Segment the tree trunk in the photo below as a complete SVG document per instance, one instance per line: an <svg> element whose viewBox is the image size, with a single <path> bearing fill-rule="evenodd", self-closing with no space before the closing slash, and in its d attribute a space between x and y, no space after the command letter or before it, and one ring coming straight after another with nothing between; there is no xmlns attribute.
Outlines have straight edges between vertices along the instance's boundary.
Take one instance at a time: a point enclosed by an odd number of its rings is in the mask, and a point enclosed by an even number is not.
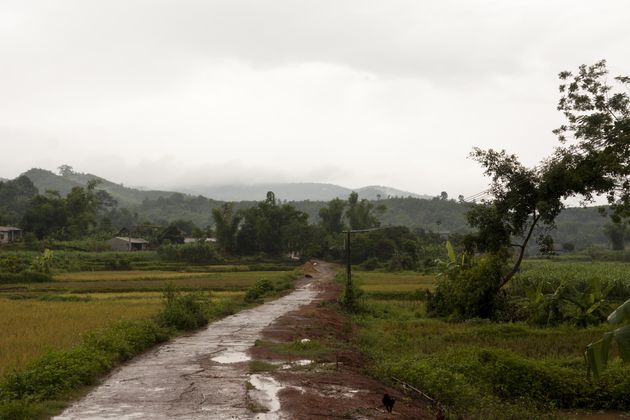
<svg viewBox="0 0 630 420"><path fill-rule="evenodd" d="M522 262L527 245L533 233L533 231L537 223L541 216L534 214L533 221L523 242L520 246L519 244L520 249L518 257L513 267L507 275L503 277L499 286L498 290L502 289L512 278L519 270Z"/></svg>

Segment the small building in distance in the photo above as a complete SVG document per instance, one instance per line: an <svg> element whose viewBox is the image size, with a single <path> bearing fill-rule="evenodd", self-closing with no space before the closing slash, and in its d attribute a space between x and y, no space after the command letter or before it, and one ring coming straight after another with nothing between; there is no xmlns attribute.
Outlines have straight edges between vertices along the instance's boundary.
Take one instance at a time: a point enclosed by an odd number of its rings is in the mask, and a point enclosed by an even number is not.
<svg viewBox="0 0 630 420"><path fill-rule="evenodd" d="M113 251L144 251L148 249L149 242L145 240L140 238L120 237L114 237L108 241L108 242Z"/></svg>
<svg viewBox="0 0 630 420"><path fill-rule="evenodd" d="M216 243L216 239L211 237L203 238L186 237L184 238L184 242L185 244L194 243Z"/></svg>
<svg viewBox="0 0 630 420"><path fill-rule="evenodd" d="M0 226L0 244L6 244L17 241L17 240L21 239L22 235L22 230L16 227L4 226Z"/></svg>

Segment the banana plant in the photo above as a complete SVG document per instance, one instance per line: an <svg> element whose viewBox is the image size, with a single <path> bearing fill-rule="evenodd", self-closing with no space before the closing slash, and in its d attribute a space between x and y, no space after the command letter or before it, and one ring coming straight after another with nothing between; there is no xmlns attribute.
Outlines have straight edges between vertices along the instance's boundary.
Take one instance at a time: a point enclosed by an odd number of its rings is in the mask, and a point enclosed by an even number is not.
<svg viewBox="0 0 630 420"><path fill-rule="evenodd" d="M609 302L607 297L612 288L612 284L602 290L602 281L598 278L591 278L589 287L586 291L581 293L572 286L570 294L564 299L576 306L577 310L572 319L576 325L584 327L590 324L597 324L603 320L610 309Z"/></svg>
<svg viewBox="0 0 630 420"><path fill-rule="evenodd" d="M447 262L439 259L436 260L440 272L439 275L446 275L454 273L463 270L466 266L468 262L465 251L462 253L461 257L458 257L454 248L450 241L446 241L446 247L448 258Z"/></svg>
<svg viewBox="0 0 630 420"><path fill-rule="evenodd" d="M552 294L545 294L542 289L546 283L541 281L534 285L524 287L528 300L527 307L532 313L532 318L536 324L546 325L550 325L558 323L562 320L562 313L561 309L566 289L566 280L562 280Z"/></svg>
<svg viewBox="0 0 630 420"><path fill-rule="evenodd" d="M601 339L588 345L585 352L585 358L589 375L592 373L596 380L606 368L608 364L610 349L613 341L616 341L619 353L624 362L630 361L630 299L629 299L612 312L606 320L613 325L622 325L613 331L604 333Z"/></svg>

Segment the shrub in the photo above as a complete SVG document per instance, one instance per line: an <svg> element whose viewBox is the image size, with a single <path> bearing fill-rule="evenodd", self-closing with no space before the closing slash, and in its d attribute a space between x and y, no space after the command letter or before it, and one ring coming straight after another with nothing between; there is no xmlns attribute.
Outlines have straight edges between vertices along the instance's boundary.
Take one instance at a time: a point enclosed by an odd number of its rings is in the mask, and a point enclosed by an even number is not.
<svg viewBox="0 0 630 420"><path fill-rule="evenodd" d="M364 270L371 271L375 270L380 267L379 266L379 261L378 259L374 257L370 257L361 265Z"/></svg>
<svg viewBox="0 0 630 420"><path fill-rule="evenodd" d="M343 292L338 301L341 306L347 311L353 312L360 309L360 305L359 301L362 296L364 292L361 288L357 286L356 281L352 281L351 287L348 287L347 277L347 273L343 272L339 272L335 278L336 281L342 283L344 286Z"/></svg>
<svg viewBox="0 0 630 420"><path fill-rule="evenodd" d="M0 273L0 284L32 283L47 282L53 281L53 277L49 274L30 271L24 271L20 273Z"/></svg>
<svg viewBox="0 0 630 420"><path fill-rule="evenodd" d="M427 313L431 316L448 316L458 319L477 318L489 318L493 316L497 305L497 292L505 262L502 257L493 255L485 255L474 261L471 266L458 270L450 270L443 276L434 293L427 293Z"/></svg>
<svg viewBox="0 0 630 420"><path fill-rule="evenodd" d="M35 405L23 400L11 400L4 402L0 402L0 419L9 420L29 420L42 417L39 408Z"/></svg>
<svg viewBox="0 0 630 420"><path fill-rule="evenodd" d="M31 269L38 272L43 273L51 273L53 266L53 260L54 256L52 251L46 248L42 254L34 258L31 264Z"/></svg>
<svg viewBox="0 0 630 420"><path fill-rule="evenodd" d="M104 267L108 270L120 271L131 270L132 266L131 261L123 256L118 254L110 256L104 260Z"/></svg>
<svg viewBox="0 0 630 420"><path fill-rule="evenodd" d="M79 346L65 351L51 352L31 363L22 370L10 373L0 385L0 414L4 411L15 414L17 419L25 410L20 401L34 402L55 399L63 396L73 389L94 383L97 377L110 369L114 363L127 359L150 346L168 338L166 331L162 329L153 321L130 321L114 325L98 332L87 335Z"/></svg>
<svg viewBox="0 0 630 420"><path fill-rule="evenodd" d="M261 279L256 282L254 286L250 287L247 291L245 297L245 302L253 302L261 298L266 294L274 290L273 284L267 279Z"/></svg>
<svg viewBox="0 0 630 420"><path fill-rule="evenodd" d="M9 273L18 273L27 269L28 269L31 263L31 257L26 255L20 254L10 254L6 255L0 256L0 272Z"/></svg>
<svg viewBox="0 0 630 420"><path fill-rule="evenodd" d="M221 260L214 246L207 243L191 243L176 245L170 244L161 246L158 250L158 255L165 260L178 261L201 264L204 263L213 263L218 262Z"/></svg>
<svg viewBox="0 0 630 420"><path fill-rule="evenodd" d="M171 327L180 330L193 330L207 324L208 318L200 301L200 296L192 293L180 294L174 290L173 286L169 285L164 293L165 303L164 307L157 317L158 324L165 327Z"/></svg>

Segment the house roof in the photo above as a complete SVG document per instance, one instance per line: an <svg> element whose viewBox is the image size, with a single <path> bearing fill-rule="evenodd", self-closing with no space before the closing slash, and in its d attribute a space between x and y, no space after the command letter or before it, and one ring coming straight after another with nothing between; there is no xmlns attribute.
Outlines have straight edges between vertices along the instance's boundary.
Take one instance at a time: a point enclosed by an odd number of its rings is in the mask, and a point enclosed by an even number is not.
<svg viewBox="0 0 630 420"><path fill-rule="evenodd" d="M0 226L0 231L4 232L15 231L21 231L22 229L15 227L4 226Z"/></svg>
<svg viewBox="0 0 630 420"><path fill-rule="evenodd" d="M141 238L137 238L121 237L116 237L113 239L118 239L127 242L142 244L148 244L149 242Z"/></svg>

